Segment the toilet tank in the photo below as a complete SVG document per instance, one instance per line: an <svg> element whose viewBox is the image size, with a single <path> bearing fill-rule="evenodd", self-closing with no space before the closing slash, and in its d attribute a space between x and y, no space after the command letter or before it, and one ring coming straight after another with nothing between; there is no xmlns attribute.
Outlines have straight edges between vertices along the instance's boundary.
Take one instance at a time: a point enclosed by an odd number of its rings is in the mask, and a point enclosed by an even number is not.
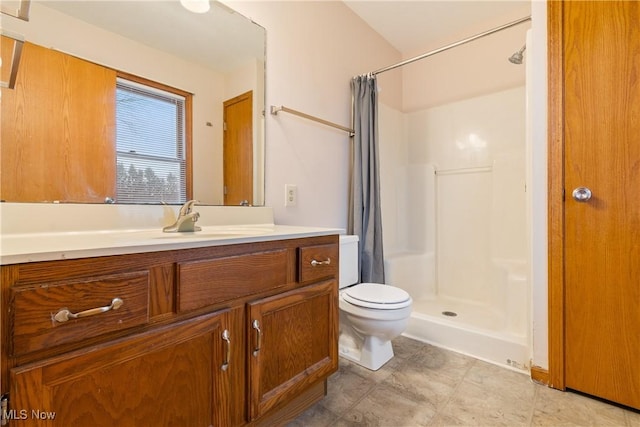
<svg viewBox="0 0 640 427"><path fill-rule="evenodd" d="M356 235L339 235L339 289L358 283L358 270L359 266L358 261L358 253L359 255L358 245L359 237Z"/></svg>

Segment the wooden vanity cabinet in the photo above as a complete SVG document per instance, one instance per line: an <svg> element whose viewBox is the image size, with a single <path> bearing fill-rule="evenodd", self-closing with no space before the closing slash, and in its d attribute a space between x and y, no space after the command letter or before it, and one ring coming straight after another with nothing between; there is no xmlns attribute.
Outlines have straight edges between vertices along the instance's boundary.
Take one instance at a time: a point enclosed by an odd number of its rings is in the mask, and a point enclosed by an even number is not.
<svg viewBox="0 0 640 427"><path fill-rule="evenodd" d="M2 355L0 392L8 397L8 425L35 426L212 426L281 425L326 395L326 378L338 368L337 236L321 236L297 239L83 259L31 263L2 266ZM121 308L60 323L53 319L59 309L67 308L72 312L83 311L121 296L124 302ZM317 263L311 271L301 256L312 252L319 262L331 258L331 263Z"/></svg>

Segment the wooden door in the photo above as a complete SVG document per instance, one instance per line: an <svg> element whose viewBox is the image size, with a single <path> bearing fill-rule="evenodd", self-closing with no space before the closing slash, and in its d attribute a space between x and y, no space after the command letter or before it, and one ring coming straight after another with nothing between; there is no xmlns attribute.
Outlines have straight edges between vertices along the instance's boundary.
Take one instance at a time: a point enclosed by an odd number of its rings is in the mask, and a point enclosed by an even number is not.
<svg viewBox="0 0 640 427"><path fill-rule="evenodd" d="M15 89L2 89L1 134L1 199L12 202L33 202L52 201L104 203L106 197L115 198L116 174L115 123L115 92L116 74L114 70L50 49L25 42L18 70Z"/></svg>
<svg viewBox="0 0 640 427"><path fill-rule="evenodd" d="M224 193L224 205L239 205L245 201L253 205L253 110L252 91L243 94L224 102L224 139L223 143Z"/></svg>
<svg viewBox="0 0 640 427"><path fill-rule="evenodd" d="M25 366L13 368L10 374L10 405L15 411L11 416L21 420L20 426L129 426L133 427L156 426L230 426L229 373L231 369L221 370L227 348L222 336L225 314L213 314L199 317L153 331L92 348L57 357Z"/></svg>
<svg viewBox="0 0 640 427"><path fill-rule="evenodd" d="M564 133L564 182L565 196L564 219L565 251L565 375L566 387L640 409L640 366L637 359L640 354L640 1L595 1L563 2ZM571 194L578 187L587 187L591 192L591 199L579 202Z"/></svg>
<svg viewBox="0 0 640 427"><path fill-rule="evenodd" d="M248 338L250 419L253 420L282 403L288 401L302 392L315 383L324 379L337 370L338 364L337 342L338 338L337 283L334 279L265 299L249 304L249 334Z"/></svg>

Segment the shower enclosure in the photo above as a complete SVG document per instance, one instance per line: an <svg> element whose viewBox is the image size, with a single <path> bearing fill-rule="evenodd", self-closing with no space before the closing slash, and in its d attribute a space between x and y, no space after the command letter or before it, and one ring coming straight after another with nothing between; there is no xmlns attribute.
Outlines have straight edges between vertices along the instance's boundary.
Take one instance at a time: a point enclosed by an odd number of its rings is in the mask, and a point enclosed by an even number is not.
<svg viewBox="0 0 640 427"><path fill-rule="evenodd" d="M408 291L413 300L413 312L404 335L522 371L529 371L533 350L531 310L532 241L539 241L533 234L533 193L527 190L527 180L532 181L533 149L527 103L532 99L526 76L532 76L531 62L525 60L525 50L532 53L531 31L527 29L531 17L525 17L373 72L374 75L402 67L402 107L398 109L397 99L387 105L381 97L378 106L381 205L384 236L385 282Z"/></svg>
<svg viewBox="0 0 640 427"><path fill-rule="evenodd" d="M380 109L382 163L381 167L383 227L385 231L385 266L387 283L407 290L414 300L413 313L405 335L493 362L524 370L529 367L529 294L527 242L525 103L525 87L515 88L410 113L401 113L384 107ZM385 155L400 145L403 155ZM403 135L403 142L398 143L397 134ZM389 141L394 141L394 147L387 146Z"/></svg>

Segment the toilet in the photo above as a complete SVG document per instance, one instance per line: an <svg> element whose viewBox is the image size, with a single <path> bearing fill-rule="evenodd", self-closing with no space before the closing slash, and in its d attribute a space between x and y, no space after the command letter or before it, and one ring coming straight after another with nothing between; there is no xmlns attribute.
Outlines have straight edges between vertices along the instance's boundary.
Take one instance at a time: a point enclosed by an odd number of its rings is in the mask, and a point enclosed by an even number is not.
<svg viewBox="0 0 640 427"><path fill-rule="evenodd" d="M340 316L339 355L371 370L378 370L394 356L391 340L399 335L406 329L411 312L412 300L407 292L399 288L384 284L370 283L358 283L358 236L348 235L340 235L339 274L339 302Z"/></svg>

